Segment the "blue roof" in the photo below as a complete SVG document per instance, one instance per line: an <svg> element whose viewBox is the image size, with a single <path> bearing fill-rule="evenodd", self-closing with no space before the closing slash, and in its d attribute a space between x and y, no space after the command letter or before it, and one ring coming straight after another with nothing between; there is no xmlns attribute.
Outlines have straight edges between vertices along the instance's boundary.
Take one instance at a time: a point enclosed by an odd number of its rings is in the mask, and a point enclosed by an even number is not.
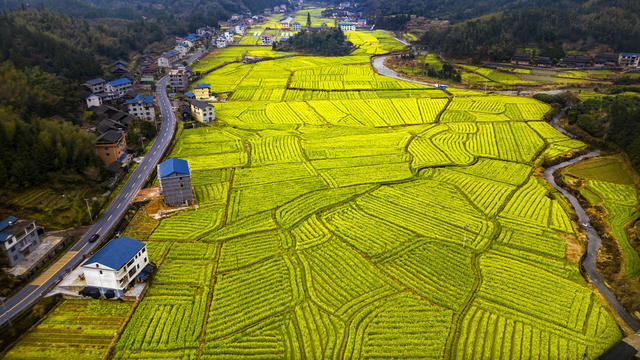
<svg viewBox="0 0 640 360"><path fill-rule="evenodd" d="M210 88L211 86L210 84L206 83L198 83L195 87L194 85L194 89L206 88Z"/></svg>
<svg viewBox="0 0 640 360"><path fill-rule="evenodd" d="M171 158L166 161L158 165L158 177L163 178L175 173L187 175L190 175L190 171L188 163L186 160L175 158Z"/></svg>
<svg viewBox="0 0 640 360"><path fill-rule="evenodd" d="M194 38L198 36L194 33L191 33L186 36L189 38Z"/></svg>
<svg viewBox="0 0 640 360"><path fill-rule="evenodd" d="M114 80L108 83L110 84L110 85L114 87L126 84L132 82L127 78L119 78L121 79Z"/></svg>
<svg viewBox="0 0 640 360"><path fill-rule="evenodd" d="M18 221L18 220L19 219L14 216L10 216L0 221L0 231L1 231L9 227L9 224ZM4 242L14 234L0 232L0 237L0 242Z"/></svg>
<svg viewBox="0 0 640 360"><path fill-rule="evenodd" d="M631 53L624 52L620 54L622 55L620 56L640 56L640 53Z"/></svg>
<svg viewBox="0 0 640 360"><path fill-rule="evenodd" d="M9 223L12 223L18 221L18 220L19 219L14 216L10 216L0 221L0 232L8 227L9 227Z"/></svg>
<svg viewBox="0 0 640 360"><path fill-rule="evenodd" d="M187 92L185 92L184 95L190 98L195 98L195 94L194 96L193 92L189 91Z"/></svg>
<svg viewBox="0 0 640 360"><path fill-rule="evenodd" d="M100 264L116 270L119 269L132 259L139 251L145 247L145 244L130 237L125 236L112 240L82 265L84 266L93 263L98 263Z"/></svg>
<svg viewBox="0 0 640 360"><path fill-rule="evenodd" d="M144 96L139 94L133 99L126 100L126 104L134 104L140 101L141 101L148 104L153 104L154 100L153 101L153 96Z"/></svg>
<svg viewBox="0 0 640 360"><path fill-rule="evenodd" d="M121 163L125 158L126 158L127 154L126 152L122 154L117 160L117 162Z"/></svg>

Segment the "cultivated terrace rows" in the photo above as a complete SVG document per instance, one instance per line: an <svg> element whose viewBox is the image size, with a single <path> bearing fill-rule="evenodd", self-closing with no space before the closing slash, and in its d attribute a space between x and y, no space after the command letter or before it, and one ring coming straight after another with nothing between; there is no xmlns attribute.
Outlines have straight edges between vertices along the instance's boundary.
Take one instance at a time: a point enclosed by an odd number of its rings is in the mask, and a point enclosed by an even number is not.
<svg viewBox="0 0 640 360"><path fill-rule="evenodd" d="M130 230L147 243L152 260L160 266L151 286L129 320L110 355L116 359L444 358L448 359L595 358L622 337L615 321L580 275L577 259L567 259L567 240L575 236L568 204L533 172L545 160L586 147L583 143L567 138L542 120L549 106L528 98L485 95L469 91L446 91L380 76L372 70L366 48L354 56L335 58L295 56L248 64L232 63L209 73L203 81L211 83L214 91L230 96L228 102L214 103L219 124L182 131L171 155L188 160L199 209L182 212L158 222L147 219L132 224Z"/></svg>

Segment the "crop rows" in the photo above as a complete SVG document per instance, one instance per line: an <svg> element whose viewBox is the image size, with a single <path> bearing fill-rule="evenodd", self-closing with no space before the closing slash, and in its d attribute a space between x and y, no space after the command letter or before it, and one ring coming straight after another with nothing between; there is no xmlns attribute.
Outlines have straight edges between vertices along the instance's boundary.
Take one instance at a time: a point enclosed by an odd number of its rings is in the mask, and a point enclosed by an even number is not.
<svg viewBox="0 0 640 360"><path fill-rule="evenodd" d="M483 211L486 215L494 215L498 208L515 188L510 185L477 177L472 175L463 174L458 172L442 169L437 172L434 178L455 185L469 197L473 203Z"/></svg>
<svg viewBox="0 0 640 360"><path fill-rule="evenodd" d="M293 136L271 136L269 137L250 140L251 152L251 159L252 165L263 165L275 163L290 162L299 162L304 161L300 147L298 144L298 138Z"/></svg>
<svg viewBox="0 0 640 360"><path fill-rule="evenodd" d="M326 310L330 311L340 318L347 318L346 314L350 312L353 307L357 307L361 302L366 302L370 295L377 291L385 291L390 289L389 285L380 279L375 268L358 255L337 240L333 239L318 246L299 252L299 258L303 264L307 287L311 298ZM332 261L336 258L342 261Z"/></svg>
<svg viewBox="0 0 640 360"><path fill-rule="evenodd" d="M216 205L223 205L226 201L230 183L226 182L224 183L217 183L195 186L194 185L195 196L199 205L201 206Z"/></svg>
<svg viewBox="0 0 640 360"><path fill-rule="evenodd" d="M544 224L538 224L530 223L520 218L516 219L511 219L500 216L499 220L502 226L501 231L497 240L502 243L512 247L553 257L560 258L565 258L566 243L564 239L553 230L546 228Z"/></svg>
<svg viewBox="0 0 640 360"><path fill-rule="evenodd" d="M353 203L336 208L325 214L322 219L326 225L331 231L354 247L371 257L377 256L393 249L397 246L410 240L416 236L416 234L404 228L376 217L368 214L358 209Z"/></svg>
<svg viewBox="0 0 640 360"><path fill-rule="evenodd" d="M272 257L279 253L284 235L277 232L266 232L246 236L234 239L223 244L221 255L218 266L218 274L240 269Z"/></svg>
<svg viewBox="0 0 640 360"><path fill-rule="evenodd" d="M292 201L277 209L275 213L276 220L283 228L288 229L306 217L325 207L343 202L352 197L372 188L369 186L360 186L346 187L335 189L331 189L316 191L302 196Z"/></svg>
<svg viewBox="0 0 640 360"><path fill-rule="evenodd" d="M125 351L144 350L178 350L198 347L204 319L208 288L170 285L154 285L147 292L126 327L116 347L116 351L121 350Z"/></svg>
<svg viewBox="0 0 640 360"><path fill-rule="evenodd" d="M57 359L65 357L76 359L92 359L105 357L108 352L112 339L126 319L131 307L131 303L91 300L65 300L49 314L43 322L39 323L31 330L9 351L4 355L3 359Z"/></svg>
<svg viewBox="0 0 640 360"><path fill-rule="evenodd" d="M400 224L404 227L417 233L429 237L435 236L448 239L452 242L475 248L481 247L488 239L495 229L495 225L485 220L454 187L435 181L417 181L412 183L392 186L384 186L373 192L357 199L357 204L366 212L393 223ZM456 213L456 217L443 215Z"/></svg>
<svg viewBox="0 0 640 360"><path fill-rule="evenodd" d="M470 292L474 281L474 277L471 267L471 255L469 250L455 244L449 244L425 240L421 240L415 245L390 259L382 261L376 265L401 283L425 298L438 305L453 310L458 310Z"/></svg>
<svg viewBox="0 0 640 360"><path fill-rule="evenodd" d="M189 211L164 219L156 229L149 237L149 240L176 240L180 241L189 240L194 240L203 235L211 231L219 225L223 214L223 209L218 207L210 207L193 211Z"/></svg>
<svg viewBox="0 0 640 360"><path fill-rule="evenodd" d="M213 301L206 327L206 341L209 342L234 333L278 314L286 310L291 306L294 299L288 272L285 262L282 258L275 258L258 265L241 271L218 275L213 296Z"/></svg>
<svg viewBox="0 0 640 360"><path fill-rule="evenodd" d="M485 301L490 302L489 306L497 311L500 311L507 316L518 317L529 317L540 323L577 332L582 332L589 313L592 301L598 301L588 289L568 280L544 272L538 268L496 255L491 254L483 256L480 261L480 266L483 280L478 296Z"/></svg>
<svg viewBox="0 0 640 360"><path fill-rule="evenodd" d="M518 190L504 208L502 215L526 219L544 224L547 224L549 216L551 204L551 200L547 196L547 190L537 181L535 177L531 177L527 183Z"/></svg>
<svg viewBox="0 0 640 360"><path fill-rule="evenodd" d="M457 346L454 350L454 359L502 359L525 358L554 359L583 359L585 354L591 355L603 353L606 349L606 344L616 338L615 323L607 313L604 318L598 318L599 313L604 310L600 307L591 313L596 315L595 320L589 319L589 329L602 328L596 337L594 332L585 338L571 332L555 331L547 328L544 324L523 320L516 317L508 317L499 312L484 309L474 305L469 310L462 323L458 339Z"/></svg>
<svg viewBox="0 0 640 360"><path fill-rule="evenodd" d="M222 340L206 342L201 359L206 360L251 359L280 359L285 352L285 340L282 331L282 318L276 318L271 320L265 321L241 333Z"/></svg>

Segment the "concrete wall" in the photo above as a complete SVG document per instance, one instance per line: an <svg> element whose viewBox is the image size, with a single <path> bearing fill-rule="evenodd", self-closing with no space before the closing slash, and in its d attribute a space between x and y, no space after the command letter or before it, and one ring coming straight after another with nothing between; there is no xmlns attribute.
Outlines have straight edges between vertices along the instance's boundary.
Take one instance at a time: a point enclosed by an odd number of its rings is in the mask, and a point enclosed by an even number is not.
<svg viewBox="0 0 640 360"><path fill-rule="evenodd" d="M193 203L193 196L190 176L178 174L173 174L159 179L160 184L162 191L163 199L165 204L171 206L189 205Z"/></svg>

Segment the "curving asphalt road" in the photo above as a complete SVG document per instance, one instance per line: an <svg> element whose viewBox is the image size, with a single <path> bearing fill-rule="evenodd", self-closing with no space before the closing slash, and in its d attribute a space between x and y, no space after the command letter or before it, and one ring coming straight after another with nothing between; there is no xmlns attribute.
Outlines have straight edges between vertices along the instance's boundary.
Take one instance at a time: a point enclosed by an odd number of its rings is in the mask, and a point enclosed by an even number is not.
<svg viewBox="0 0 640 360"><path fill-rule="evenodd" d="M123 217L136 194L148 180L162 156L170 144L175 131L176 120L169 101L166 90L168 75L156 83L156 100L161 110L162 116L162 125L155 141L140 164L135 170L113 201L96 222L80 240L60 259L41 275L16 294L7 300L0 308L0 327L4 326L18 315L29 308L38 299L45 294L69 272L83 261L86 255L98 247L101 241L97 241L93 243L87 242L93 234L99 234L101 240L110 233Z"/></svg>

